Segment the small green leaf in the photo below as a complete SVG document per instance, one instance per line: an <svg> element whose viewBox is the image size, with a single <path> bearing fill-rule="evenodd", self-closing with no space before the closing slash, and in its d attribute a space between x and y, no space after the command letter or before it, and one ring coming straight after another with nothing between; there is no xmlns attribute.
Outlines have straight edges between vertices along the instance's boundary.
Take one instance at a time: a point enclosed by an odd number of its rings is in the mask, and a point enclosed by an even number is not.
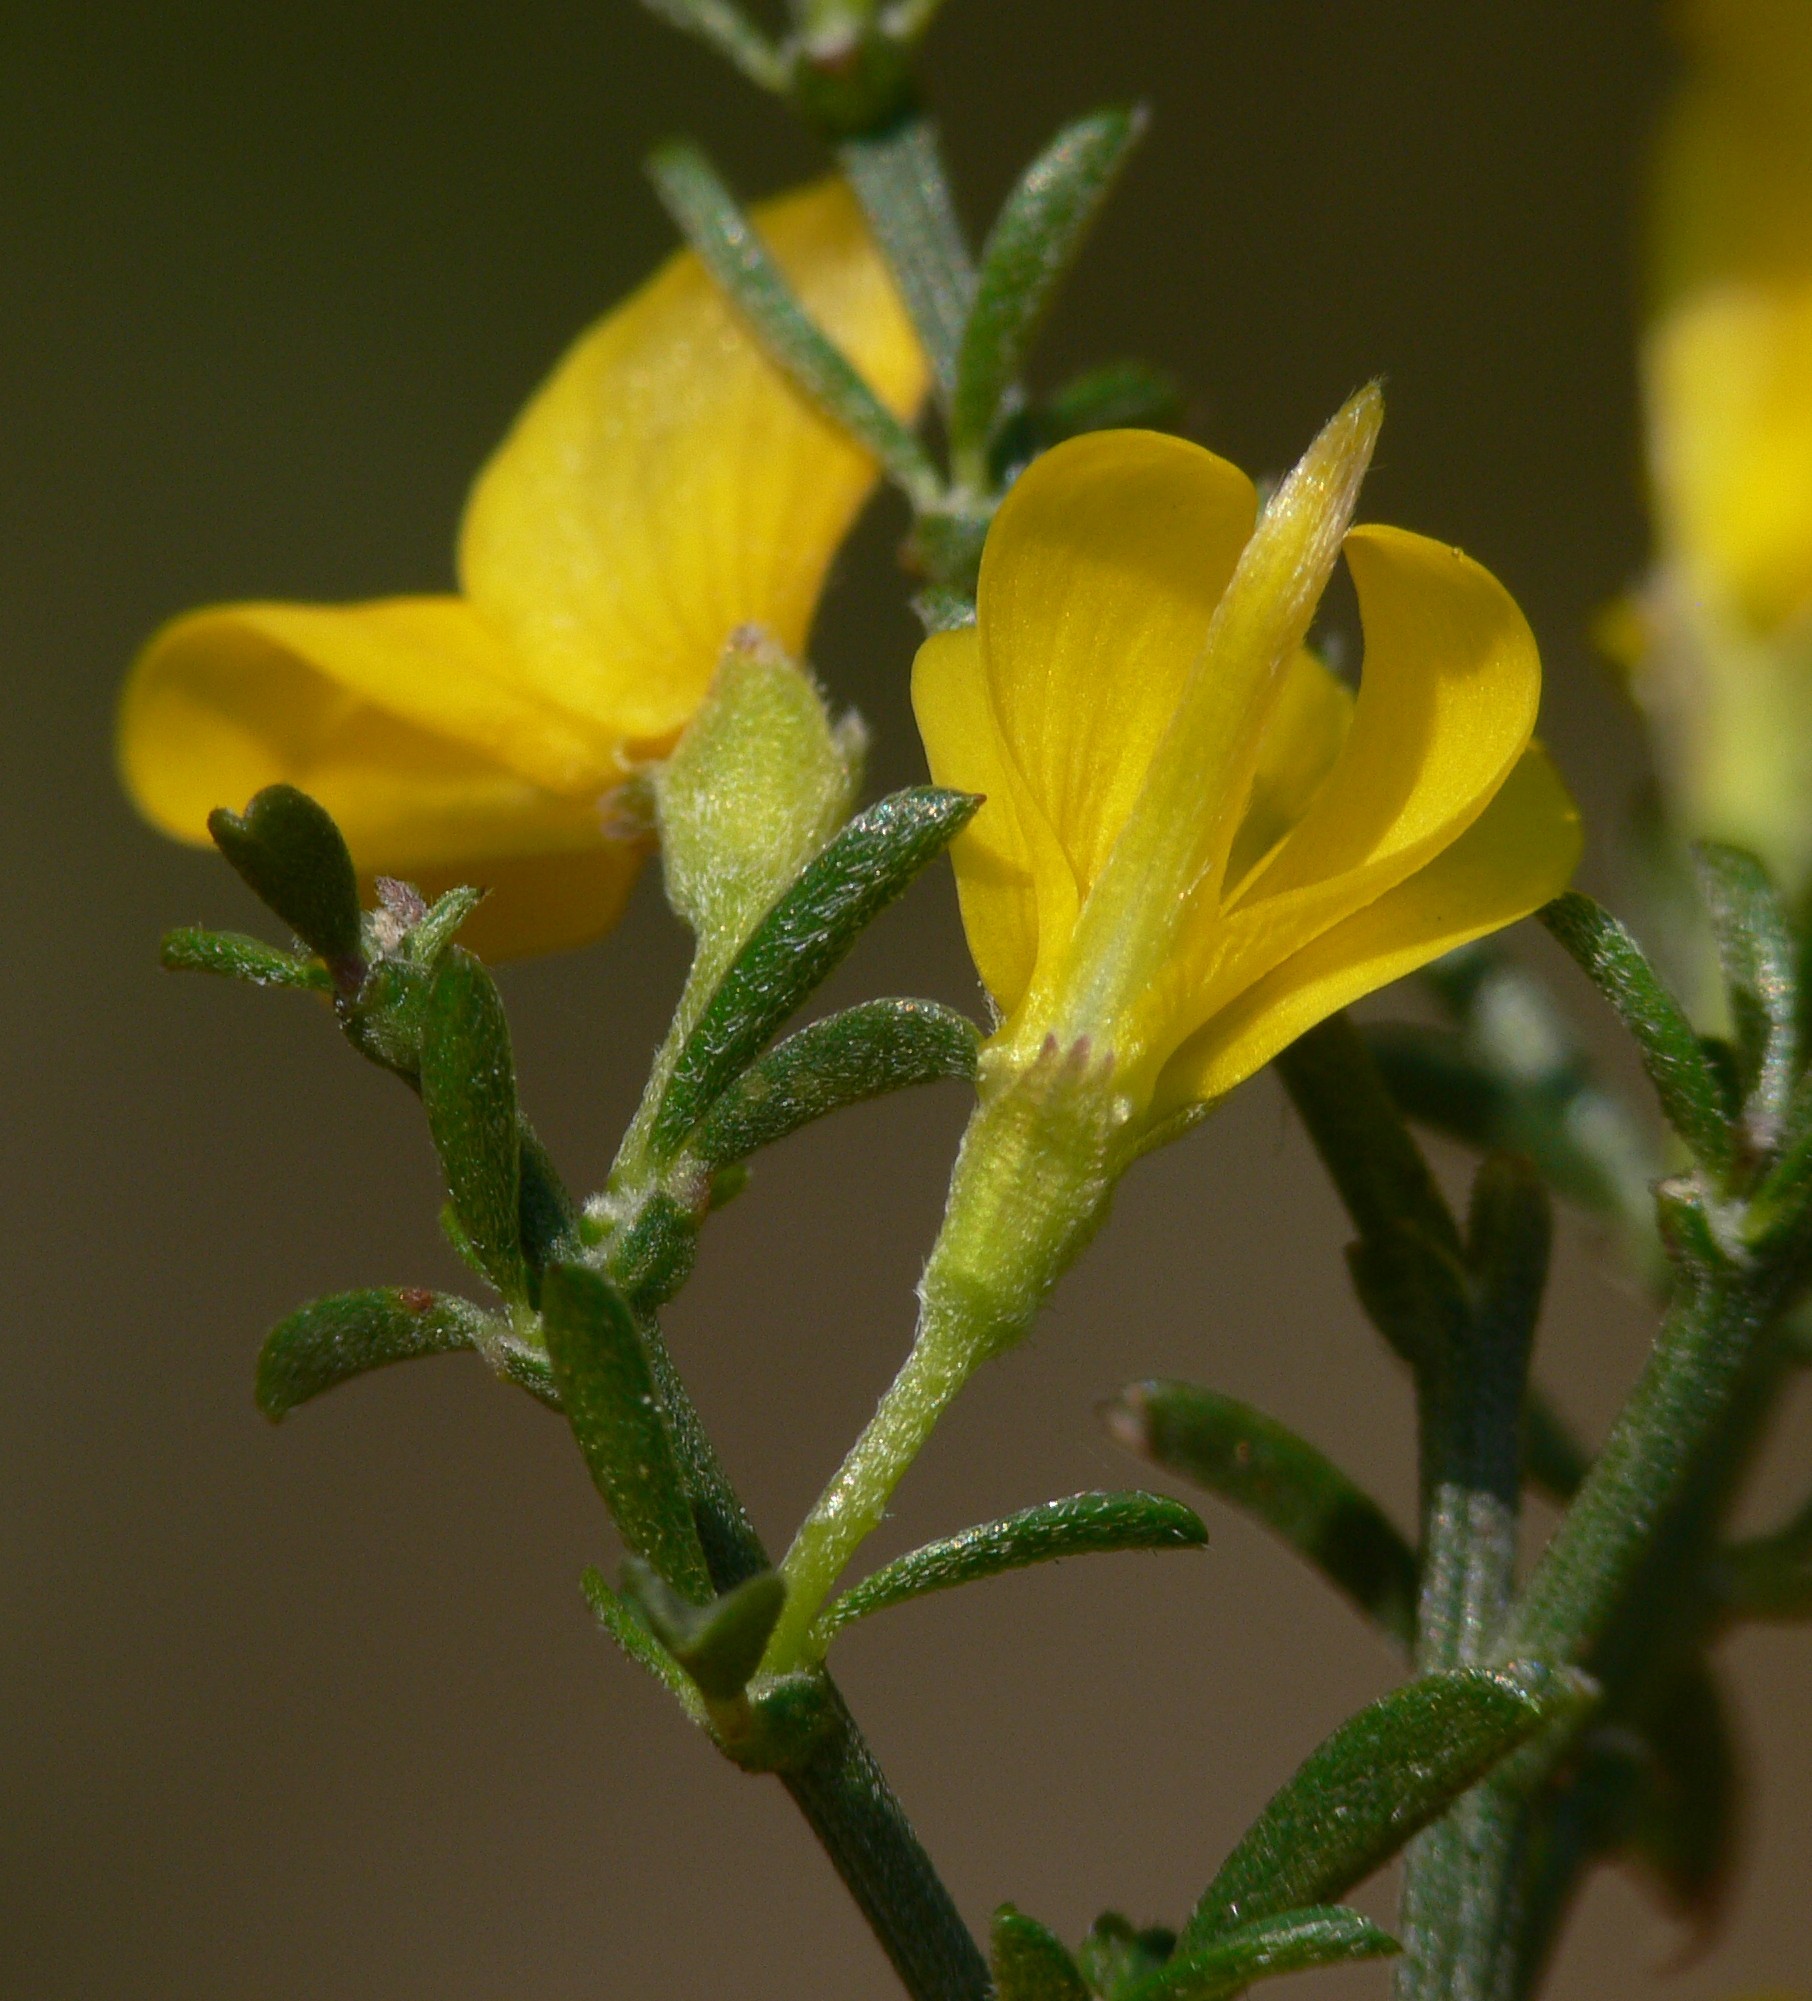
<svg viewBox="0 0 1812 2001"><path fill-rule="evenodd" d="M1077 1962L1090 1990L1104 2001L1121 2001L1169 1961L1176 1946L1176 1934L1165 1927L1137 1928L1120 1913L1109 1911L1098 1917L1079 1949Z"/></svg>
<svg viewBox="0 0 1812 2001"><path fill-rule="evenodd" d="M490 1281L509 1299L524 1298L527 1290L521 1239L521 1132L508 1024L495 984L481 963L462 948L453 946L434 973L422 1017L420 1080L423 1102L455 1215L465 1238Z"/></svg>
<svg viewBox="0 0 1812 2001"><path fill-rule="evenodd" d="M945 1078L974 1079L980 1035L968 1018L930 1001L884 999L864 1003L801 1029L748 1069L719 1097L694 1135L688 1151L712 1169L737 1161L840 1108L905 1087Z"/></svg>
<svg viewBox="0 0 1812 2001"><path fill-rule="evenodd" d="M1464 1334L1471 1312L1470 1285L1460 1257L1407 1223L1398 1227L1381 1225L1347 1249L1346 1257L1353 1285L1364 1310L1385 1340L1420 1376L1429 1377Z"/></svg>
<svg viewBox="0 0 1812 2001"><path fill-rule="evenodd" d="M428 909L423 917L406 934L402 947L412 963L432 972L461 928L482 902L488 892L481 888L461 886L446 891Z"/></svg>
<svg viewBox="0 0 1812 2001"><path fill-rule="evenodd" d="M518 1117L519 1174L518 1239L528 1270L531 1301L536 1301L541 1270L549 1263L574 1257L579 1249L579 1214L549 1155L524 1118Z"/></svg>
<svg viewBox="0 0 1812 2001"><path fill-rule="evenodd" d="M911 115L865 132L838 148L838 162L856 193L930 361L941 406L947 410L954 391L957 356L976 285L973 263L953 205L935 123L923 115Z"/></svg>
<svg viewBox="0 0 1812 2001"><path fill-rule="evenodd" d="M1225 1862L1183 1930L1183 1951L1194 1954L1231 1926L1337 1898L1396 1854L1409 1839L1541 1727L1559 1702L1572 1700L1572 1685L1539 1669L1469 1669L1421 1676L1360 1712L1327 1738L1274 1797Z"/></svg>
<svg viewBox="0 0 1812 2001"><path fill-rule="evenodd" d="M859 723L834 728L810 677L760 631L745 629L731 636L708 693L670 756L651 774L668 902L695 933L705 966L721 971L803 867L847 816L860 775L863 739Z"/></svg>
<svg viewBox="0 0 1812 2001"><path fill-rule="evenodd" d="M1070 124L1028 169L1002 209L983 251L975 296L960 348L950 430L952 458L959 465L984 461L997 424L1060 281L1075 260L1091 226L1147 122L1142 111L1115 108L1099 112Z"/></svg>
<svg viewBox="0 0 1812 2001"><path fill-rule="evenodd" d="M724 975L680 1054L654 1127L652 1142L656 1154L669 1158L734 1079L756 1058L784 1022L843 959L861 933L953 839L981 803L972 795L925 786L891 794L846 824L781 897Z"/></svg>
<svg viewBox="0 0 1812 2001"><path fill-rule="evenodd" d="M354 1291L312 1301L281 1322L267 1337L258 1361L255 1394L258 1408L274 1421L323 1392L367 1371L424 1355L487 1347L493 1316L461 1298L418 1288L386 1288Z"/></svg>
<svg viewBox="0 0 1812 2001"><path fill-rule="evenodd" d="M646 166L659 197L684 236L769 357L812 403L872 453L917 506L937 500L942 485L923 447L807 313L759 235L702 150L690 141L676 140L655 149Z"/></svg>
<svg viewBox="0 0 1812 2001"><path fill-rule="evenodd" d="M1798 993L1795 944L1768 873L1757 857L1739 848L1708 840L1695 843L1699 882L1717 940L1719 959L1737 1032L1743 1101L1751 1103L1756 1137L1767 1145L1780 1133L1798 1068Z"/></svg>
<svg viewBox="0 0 1812 2001"><path fill-rule="evenodd" d="M659 1682L702 1727L708 1719L697 1685L654 1636L634 1609L613 1590L602 1574L595 1567L586 1569L581 1578L582 1591L601 1625L629 1659Z"/></svg>
<svg viewBox="0 0 1812 2001"><path fill-rule="evenodd" d="M1230 1397L1180 1381L1152 1381L1131 1386L1102 1410L1105 1426L1118 1443L1253 1515L1316 1567L1385 1633L1407 1650L1414 1645L1418 1583L1416 1554L1380 1507L1316 1448L1270 1417Z"/></svg>
<svg viewBox="0 0 1812 2001"><path fill-rule="evenodd" d="M1105 364L1072 379L1045 401L1033 419L1041 434L1052 443L1097 430L1119 428L1174 430L1182 419L1182 388L1174 374L1134 358Z"/></svg>
<svg viewBox="0 0 1812 2001"><path fill-rule="evenodd" d="M699 1537L647 1351L630 1309L615 1288L596 1272L578 1264L554 1264L542 1276L542 1315L555 1382L570 1424L592 1476L626 1544L687 1600L705 1605L713 1596Z"/></svg>
<svg viewBox="0 0 1812 2001"><path fill-rule="evenodd" d="M208 829L217 847L254 893L326 962L343 985L362 965L361 924L356 872L340 830L322 807L295 787L281 783L259 791L241 816L221 807L208 816Z"/></svg>
<svg viewBox="0 0 1812 2001"><path fill-rule="evenodd" d="M1345 1963L1394 1955L1402 1950L1397 1941L1359 1913L1338 1905L1295 1910L1249 1923L1223 1933L1199 1951L1172 1959L1166 1966L1123 1994L1120 2001L1227 2001L1255 1981Z"/></svg>
<svg viewBox="0 0 1812 2001"><path fill-rule="evenodd" d="M1668 1121L1703 1165L1720 1176L1731 1166L1732 1146L1720 1087L1690 1022L1627 930L1605 910L1583 894L1569 890L1539 913L1544 923L1613 1007L1630 1033Z"/></svg>
<svg viewBox="0 0 1812 2001"><path fill-rule="evenodd" d="M333 992L333 979L322 962L280 950L245 934L217 932L197 927L183 927L164 934L159 959L166 970L203 972L263 987L276 987L324 993Z"/></svg>
<svg viewBox="0 0 1812 2001"><path fill-rule="evenodd" d="M1088 2001L1088 1990L1072 1956L1052 1932L1008 1903L999 1907L993 1916L990 1957L997 2001Z"/></svg>
<svg viewBox="0 0 1812 2001"><path fill-rule="evenodd" d="M876 1570L829 1606L818 1621L818 1632L825 1640L855 1620L919 1597L1020 1568L1088 1553L1203 1547L1209 1538L1199 1518L1181 1503L1156 1495L1132 1491L1083 1493L1036 1506L911 1551Z"/></svg>
<svg viewBox="0 0 1812 2001"><path fill-rule="evenodd" d="M665 1649L709 1699L728 1703L743 1693L756 1670L786 1600L785 1580L777 1571L768 1570L751 1577L705 1606L693 1605L673 1591L650 1566L631 1557L624 1566L624 1594Z"/></svg>

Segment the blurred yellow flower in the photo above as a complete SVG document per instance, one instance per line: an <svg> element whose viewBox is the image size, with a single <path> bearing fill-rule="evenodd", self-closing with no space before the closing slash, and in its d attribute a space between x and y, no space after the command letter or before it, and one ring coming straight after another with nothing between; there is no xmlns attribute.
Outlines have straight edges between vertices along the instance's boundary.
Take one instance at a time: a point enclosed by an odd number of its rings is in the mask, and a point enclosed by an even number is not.
<svg viewBox="0 0 1812 2001"><path fill-rule="evenodd" d="M802 652L827 568L876 478L871 457L808 405L758 349L697 259L684 251L573 345L477 478L459 535L457 595L403 597L337 607L247 602L189 612L157 633L134 664L120 705L119 761L128 792L147 819L181 840L205 842L207 813L284 780L315 795L340 822L361 873L403 875L432 892L459 880L493 890L467 934L490 953L556 949L594 936L616 918L643 854L643 840L613 823L609 795L632 770L669 749L706 691L727 637L744 623L765 627L789 652ZM844 184L828 179L760 207L753 218L806 306L896 413L910 415L925 393L926 364L891 282Z"/></svg>
<svg viewBox="0 0 1812 2001"><path fill-rule="evenodd" d="M1107 1057L1133 1142L1173 1115L1218 1099L1319 1019L1454 946L1523 917L1565 887L1580 852L1577 813L1532 733L1541 689L1537 646L1515 603L1488 573L1454 549L1396 529L1347 527L1383 408L1367 390L1332 422L1261 514L1246 475L1203 448L1136 430L1081 437L1035 463L1009 494L985 546L975 627L929 639L915 665L914 702L935 779L988 796L953 850L964 922L976 964L1002 1016L992 1060L1021 1073L1049 1046ZM1356 700L1303 646L1306 632L1343 544L1359 596L1367 647Z"/></svg>
<svg viewBox="0 0 1812 2001"><path fill-rule="evenodd" d="M1692 68L1661 135L1652 223L1653 300L1642 360L1657 552L1650 584L1601 633L1608 648L1632 669L1632 688L1656 726L1663 776L1683 829L1751 844L1794 884L1812 872L1812 340L1812 9L1802 0L1686 0L1675 16Z"/></svg>

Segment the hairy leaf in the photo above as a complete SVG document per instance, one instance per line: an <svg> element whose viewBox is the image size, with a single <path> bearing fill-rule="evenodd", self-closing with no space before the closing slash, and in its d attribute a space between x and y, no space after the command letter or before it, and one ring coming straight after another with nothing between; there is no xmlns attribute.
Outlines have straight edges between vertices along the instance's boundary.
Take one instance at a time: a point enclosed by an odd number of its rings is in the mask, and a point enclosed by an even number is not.
<svg viewBox="0 0 1812 2001"><path fill-rule="evenodd" d="M1603 908L1581 893L1568 891L1545 907L1541 919L1610 1003L1631 1034L1665 1116L1703 1166L1722 1176L1731 1163L1732 1145L1719 1084L1691 1023L1627 930Z"/></svg>
<svg viewBox="0 0 1812 2001"><path fill-rule="evenodd" d="M267 1337L258 1361L255 1394L258 1408L274 1421L321 1393L370 1370L425 1355L486 1347L493 1316L459 1297L417 1288L385 1288L352 1291L313 1301L285 1319Z"/></svg>
<svg viewBox="0 0 1812 2001"><path fill-rule="evenodd" d="M1036 1506L914 1550L881 1567L834 1602L819 1618L819 1632L827 1638L853 1621L912 1599L1015 1569L1087 1553L1203 1547L1208 1533L1196 1515L1181 1503L1156 1495L1132 1491L1084 1493Z"/></svg>
<svg viewBox="0 0 1812 2001"><path fill-rule="evenodd" d="M648 1354L635 1320L623 1298L599 1273L578 1264L554 1264L542 1276L542 1314L554 1377L568 1419L595 1483L627 1545L688 1601L705 1605L713 1596L702 1548Z"/></svg>
<svg viewBox="0 0 1812 2001"><path fill-rule="evenodd" d="M789 1037L738 1077L714 1104L691 1141L689 1151L712 1169L732 1163L843 1107L905 1087L944 1078L974 1079L980 1038L976 1027L963 1015L927 1000L885 999L864 1003L811 1025Z"/></svg>
<svg viewBox="0 0 1812 2001"><path fill-rule="evenodd" d="M1337 1905L1294 1910L1240 1925L1193 1952L1176 1956L1163 1968L1123 1994L1120 2001L1227 2001L1255 1981L1344 1963L1393 1955L1402 1950L1397 1941L1359 1913Z"/></svg>
<svg viewBox="0 0 1812 2001"><path fill-rule="evenodd" d="M1230 1855L1195 1909L1183 1934L1183 1951L1193 1954L1231 1926L1337 1898L1389 1859L1416 1833L1542 1726L1560 1700L1572 1700L1571 1685L1542 1671L1468 1669L1421 1676L1363 1710L1327 1738L1272 1800Z"/></svg>
<svg viewBox="0 0 1812 2001"><path fill-rule="evenodd" d="M423 1102L455 1217L465 1240L492 1283L509 1299L523 1298L527 1289L521 1238L521 1129L508 1024L494 983L482 964L463 948L452 947L434 973L422 1017L421 1086Z"/></svg>
<svg viewBox="0 0 1812 2001"><path fill-rule="evenodd" d="M670 1157L731 1082L756 1058L784 1022L841 961L863 931L951 841L981 803L976 796L923 786L892 794L847 823L805 869L764 919L725 974L680 1053L651 1137L657 1153Z"/></svg>
<svg viewBox="0 0 1812 2001"><path fill-rule="evenodd" d="M1072 1956L1052 1932L1008 1903L999 1907L993 1916L990 1957L997 2001L1087 2001L1089 1992Z"/></svg>
<svg viewBox="0 0 1812 2001"><path fill-rule="evenodd" d="M1230 1397L1185 1382L1155 1381L1132 1385L1102 1413L1115 1441L1253 1515L1300 1553L1406 1651L1414 1645L1418 1583L1416 1554L1382 1509L1320 1451L1272 1418Z"/></svg>

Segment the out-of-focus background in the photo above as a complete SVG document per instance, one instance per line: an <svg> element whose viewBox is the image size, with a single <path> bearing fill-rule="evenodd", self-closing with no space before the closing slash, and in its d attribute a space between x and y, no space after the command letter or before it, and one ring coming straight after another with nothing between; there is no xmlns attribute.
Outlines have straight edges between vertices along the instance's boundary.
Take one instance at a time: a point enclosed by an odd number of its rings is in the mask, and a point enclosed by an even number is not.
<svg viewBox="0 0 1812 2001"><path fill-rule="evenodd" d="M889 1975L779 1789L731 1772L592 1628L576 1589L585 1562L615 1559L606 1523L555 1420L461 1357L367 1379L271 1430L249 1399L255 1344L301 1298L355 1283L452 1280L427 1140L407 1095L351 1057L310 1002L160 976L156 937L172 921L257 922L225 868L142 832L113 788L109 707L131 649L166 613L211 597L337 598L443 586L464 482L577 327L634 283L670 245L636 162L668 130L701 133L749 193L813 170L786 118L626 0L14 5L0 32L0 608L6 1310L0 1440L0 1991L35 2001L114 1994L187 2001L888 1995ZM1549 660L1548 733L1592 817L1608 830L1639 770L1639 744L1582 635L1643 554L1631 359L1637 163L1668 69L1656 8L1400 0L955 0L928 61L973 228L1060 119L1106 99L1149 98L1156 124L1047 341L1044 375L1134 350L1191 383L1199 436L1258 472L1283 468L1348 390L1382 372L1392 409L1366 511L1462 542L1517 591ZM860 1629L838 1655L850 1696L972 1920L1009 1897L1074 1936L1103 1905L1175 1921L1255 1808L1324 1732L1394 1677L1385 1649L1293 1561L1220 1509L1205 1557L1095 1559L931 1601ZM1336 1208L1272 1084L1259 1078L1196 1138L1145 1165L1030 1345L986 1374L903 1488L883 1551L1046 1496L1139 1477L1098 1435L1094 1404L1136 1375L1193 1374L1280 1412L1408 1508L1407 1396L1346 1293ZM766 1534L781 1543L897 1363L963 1104L953 1089L844 1116L763 1159L752 1191L714 1226L672 1335ZM1759 1634L1729 1652L1752 1749L1752 1864L1701 1957L1621 1880L1595 1888L1554 1983L1564 2001L1806 1982L1812 1698L1802 1637ZM531 1113L579 1185L601 1175L682 971L682 941L650 876L621 932L592 951L505 972ZM919 774L904 685L913 641L883 504L842 563L818 635L821 669L877 726L879 784ZM1583 1426L1601 1427L1639 1362L1649 1318L1569 1230L1542 1366ZM942 872L865 943L835 990L975 996ZM1384 1993L1377 1969L1320 1982L1328 2001ZM1615 891L1615 857L1600 837L1589 876Z"/></svg>

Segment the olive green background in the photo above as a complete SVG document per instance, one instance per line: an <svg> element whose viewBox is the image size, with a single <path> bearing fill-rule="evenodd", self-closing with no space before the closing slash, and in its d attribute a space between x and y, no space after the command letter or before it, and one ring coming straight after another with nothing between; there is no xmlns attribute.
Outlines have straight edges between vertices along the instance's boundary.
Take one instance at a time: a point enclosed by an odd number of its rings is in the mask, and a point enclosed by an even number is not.
<svg viewBox="0 0 1812 2001"><path fill-rule="evenodd" d="M108 739L112 692L135 642L170 611L216 596L346 597L444 585L463 484L563 342L650 267L670 241L636 161L668 129L700 132L750 192L813 170L785 118L626 0L9 5L0 18L0 562L6 1317L0 1448L0 1993L267 2001L885 1996L890 1977L778 1788L733 1773L589 1626L576 1576L613 1552L607 1525L555 1420L460 1358L361 1382L273 1431L251 1409L250 1366L262 1330L302 1297L353 1283L453 1280L417 1108L348 1053L309 1002L160 977L154 945L170 921L256 921L225 869L142 832L113 790ZM1666 73L1655 11L1605 0L953 0L928 62L972 226L1060 119L1107 97L1149 97L1156 127L1046 344L1046 374L1136 348L1187 375L1202 437L1260 473L1284 467L1346 391L1382 371L1392 408L1366 510L1463 543L1514 587L1545 642L1549 733L1597 824L1609 828L1639 765L1635 733L1588 657L1585 622L1641 559L1632 375L1634 166ZM908 1608L853 1634L838 1655L851 1697L971 1919L1009 1896L1073 1936L1103 1904L1175 1920L1251 1813L1318 1737L1396 1672L1381 1644L1278 1549L1218 1510L1206 1556L1094 1559ZM1031 1343L981 1380L901 1491L886 1550L1040 1498L1137 1476L1097 1434L1094 1403L1134 1375L1196 1374L1287 1416L1406 1506L1406 1393L1346 1295L1340 1218L1272 1083L1261 1077L1196 1138L1142 1166ZM766 1534L781 1543L897 1363L963 1104L952 1088L860 1111L788 1143L712 1231L673 1339ZM1729 1649L1755 1768L1752 1857L1721 1938L1698 1960L1622 1880L1594 1891L1554 1986L1567 2000L1806 1983L1812 1719L1806 1640L1782 1632ZM601 1175L683 965L652 876L619 934L580 956L506 971L529 1107L577 1183ZM912 639L883 505L839 568L816 648L828 681L877 725L879 783L919 772L904 690ZM1542 1364L1582 1423L1601 1426L1638 1363L1648 1318L1569 1231ZM942 870L866 942L833 990L975 996ZM1375 1968L1318 1985L1327 2000L1384 1993ZM1807 1461L1805 1423L1778 1452L1777 1490Z"/></svg>

